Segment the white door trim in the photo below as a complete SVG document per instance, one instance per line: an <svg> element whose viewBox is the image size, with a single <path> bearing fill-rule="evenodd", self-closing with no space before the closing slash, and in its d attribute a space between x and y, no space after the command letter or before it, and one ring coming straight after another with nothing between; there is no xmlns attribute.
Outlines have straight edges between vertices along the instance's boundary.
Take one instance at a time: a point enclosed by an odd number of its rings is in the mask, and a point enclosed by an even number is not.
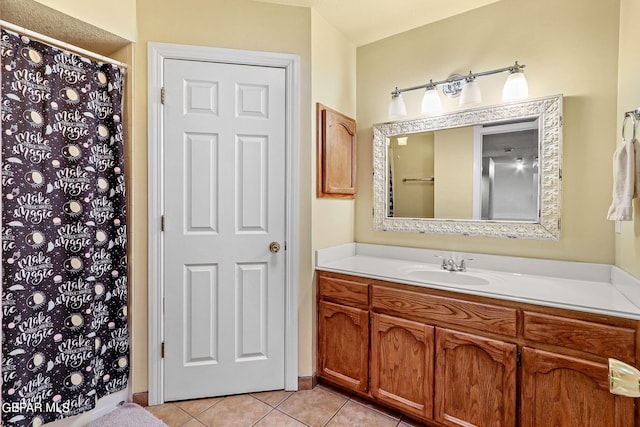
<svg viewBox="0 0 640 427"><path fill-rule="evenodd" d="M286 69L286 194L285 309L285 389L297 391L298 383L298 229L299 207L298 188L299 166L298 157L299 125L299 55L150 42L148 46L148 346L148 379L149 405L164 404L163 380L164 370L161 354L161 345L163 341L163 298L164 292L163 269L163 236L161 230L161 217L163 213L163 114L161 100L161 89L163 82L163 63L165 59L175 59L275 67Z"/></svg>

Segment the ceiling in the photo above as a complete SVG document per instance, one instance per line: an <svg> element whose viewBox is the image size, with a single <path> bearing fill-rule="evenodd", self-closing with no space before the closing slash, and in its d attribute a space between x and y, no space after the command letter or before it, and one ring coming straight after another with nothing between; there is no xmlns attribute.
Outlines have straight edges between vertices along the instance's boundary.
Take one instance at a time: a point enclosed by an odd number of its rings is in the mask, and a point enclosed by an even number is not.
<svg viewBox="0 0 640 427"><path fill-rule="evenodd" d="M358 47L381 39L489 4L500 0L256 0L262 2L313 8L325 19L340 31L353 43Z"/></svg>

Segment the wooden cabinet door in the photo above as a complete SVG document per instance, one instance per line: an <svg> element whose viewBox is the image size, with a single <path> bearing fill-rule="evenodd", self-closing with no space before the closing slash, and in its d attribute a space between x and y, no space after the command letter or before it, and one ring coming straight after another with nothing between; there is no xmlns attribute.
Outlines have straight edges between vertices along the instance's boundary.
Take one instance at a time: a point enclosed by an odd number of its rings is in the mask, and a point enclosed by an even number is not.
<svg viewBox="0 0 640 427"><path fill-rule="evenodd" d="M444 329L436 328L435 420L447 426L515 427L516 423L516 380L517 350L516 345L465 333Z"/></svg>
<svg viewBox="0 0 640 427"><path fill-rule="evenodd" d="M425 324L375 313L372 316L371 384L371 393L378 400L383 403L396 408L408 414L423 418L433 419L433 380L434 358L434 328Z"/></svg>
<svg viewBox="0 0 640 427"><path fill-rule="evenodd" d="M317 162L318 169L317 174L317 197L332 197L353 198L356 191L356 124L355 120L323 105L318 103L317 108L318 157Z"/></svg>
<svg viewBox="0 0 640 427"><path fill-rule="evenodd" d="M615 395L609 393L608 374L608 365L524 347L522 354L521 419L521 427L572 426L599 427L625 427L634 426L634 399Z"/></svg>
<svg viewBox="0 0 640 427"><path fill-rule="evenodd" d="M318 375L336 384L355 391L368 392L368 382L369 312L365 310L322 301L319 304L318 329Z"/></svg>

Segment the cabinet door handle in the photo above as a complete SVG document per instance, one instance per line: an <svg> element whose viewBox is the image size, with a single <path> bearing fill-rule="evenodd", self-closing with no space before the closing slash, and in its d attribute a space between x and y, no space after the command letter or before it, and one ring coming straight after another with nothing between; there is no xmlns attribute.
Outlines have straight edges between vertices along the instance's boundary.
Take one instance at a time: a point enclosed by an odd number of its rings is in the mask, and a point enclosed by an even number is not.
<svg viewBox="0 0 640 427"><path fill-rule="evenodd" d="M630 397L640 397L640 386L639 388L640 371L634 367L623 362L609 357L609 379L610 387L609 391L614 394Z"/></svg>

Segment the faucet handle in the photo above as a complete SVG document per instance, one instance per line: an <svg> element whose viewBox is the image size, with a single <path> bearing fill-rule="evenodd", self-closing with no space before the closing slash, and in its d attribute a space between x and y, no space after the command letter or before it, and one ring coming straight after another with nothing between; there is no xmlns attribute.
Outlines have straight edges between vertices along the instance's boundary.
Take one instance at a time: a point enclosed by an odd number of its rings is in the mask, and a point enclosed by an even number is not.
<svg viewBox="0 0 640 427"><path fill-rule="evenodd" d="M475 259L471 258L463 258L460 262L459 266L459 270L457 271L462 271L462 272L466 271L466 261L472 261Z"/></svg>
<svg viewBox="0 0 640 427"><path fill-rule="evenodd" d="M436 258L440 258L442 260L441 267L442 269L446 269L447 267L447 263L444 257L440 255L435 255Z"/></svg>

